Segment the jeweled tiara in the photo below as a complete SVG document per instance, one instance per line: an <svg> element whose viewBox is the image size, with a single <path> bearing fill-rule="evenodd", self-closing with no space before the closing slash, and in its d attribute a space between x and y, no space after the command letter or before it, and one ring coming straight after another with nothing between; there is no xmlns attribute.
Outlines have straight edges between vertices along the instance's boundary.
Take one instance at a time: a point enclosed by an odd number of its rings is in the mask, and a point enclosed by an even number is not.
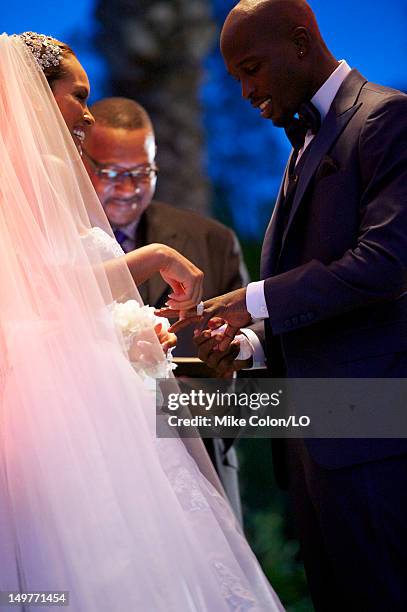
<svg viewBox="0 0 407 612"><path fill-rule="evenodd" d="M61 48L55 44L54 40L52 37L34 32L28 31L17 35L27 46L33 55L38 66L43 70L52 66L58 66L60 63L63 57Z"/></svg>

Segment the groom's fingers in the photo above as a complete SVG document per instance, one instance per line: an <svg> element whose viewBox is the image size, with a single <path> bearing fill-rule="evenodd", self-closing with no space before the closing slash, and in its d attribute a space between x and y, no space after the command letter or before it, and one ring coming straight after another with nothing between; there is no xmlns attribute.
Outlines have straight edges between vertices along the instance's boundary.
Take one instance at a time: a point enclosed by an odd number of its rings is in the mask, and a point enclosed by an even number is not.
<svg viewBox="0 0 407 612"><path fill-rule="evenodd" d="M225 320L223 318L219 317L212 317L208 322L208 328L212 330L213 330L217 329L221 327L225 324Z"/></svg>
<svg viewBox="0 0 407 612"><path fill-rule="evenodd" d="M222 337L218 345L218 350L222 352L227 350L231 344L239 330L239 328L228 324L222 335Z"/></svg>
<svg viewBox="0 0 407 612"><path fill-rule="evenodd" d="M210 336L210 332L204 332L204 339L200 338L200 342L198 345L198 357L210 367L216 370L220 375L225 371L230 369L234 359L239 354L240 347L238 342L232 343L227 352L221 352L216 350L217 344L216 337Z"/></svg>
<svg viewBox="0 0 407 612"><path fill-rule="evenodd" d="M209 327L215 328L219 326L224 322L219 317L215 318L213 316L213 306L205 307L202 315L197 315L196 306L185 311L171 307L163 308L155 311L156 316L165 317L169 319L173 319L179 316L179 320L172 324L168 331L176 333L192 324L197 324L196 328L198 332L202 332ZM213 323L209 324L212 319Z"/></svg>
<svg viewBox="0 0 407 612"><path fill-rule="evenodd" d="M201 340L200 344L197 345L198 349L198 357L205 363L210 367L216 367L216 362L220 359L217 357L213 363L213 349L216 343L215 339L209 336Z"/></svg>
<svg viewBox="0 0 407 612"><path fill-rule="evenodd" d="M233 363L240 350L240 346L238 341L234 341L226 352L222 352L215 350L216 344L215 337L210 337L208 340L201 343L198 348L198 357L210 367L216 370L217 376L221 376L232 371L233 373Z"/></svg>
<svg viewBox="0 0 407 612"><path fill-rule="evenodd" d="M201 317L195 314L196 315L185 317L187 318L177 320L177 321L170 326L169 331L176 334L177 333L181 330L189 326L194 323L198 323L200 321Z"/></svg>
<svg viewBox="0 0 407 612"><path fill-rule="evenodd" d="M195 329L194 332L193 337L193 341L196 346L199 347L203 344L208 342L209 341L216 342L213 337L210 330L206 330L200 334L199 330Z"/></svg>
<svg viewBox="0 0 407 612"><path fill-rule="evenodd" d="M200 333L207 329L208 322L211 317L210 313L205 313L200 316L195 314L184 319L180 319L170 326L169 331L176 333L194 323L196 324L196 328L198 331Z"/></svg>
<svg viewBox="0 0 407 612"><path fill-rule="evenodd" d="M166 307L168 308L162 308L155 310L154 314L160 317L164 317L170 319L178 318L180 315L181 310L172 308Z"/></svg>
<svg viewBox="0 0 407 612"><path fill-rule="evenodd" d="M239 343L235 344L232 342L226 355L223 356L218 363L216 370L219 377L229 377L233 374L234 370L234 362L240 350L240 346Z"/></svg>

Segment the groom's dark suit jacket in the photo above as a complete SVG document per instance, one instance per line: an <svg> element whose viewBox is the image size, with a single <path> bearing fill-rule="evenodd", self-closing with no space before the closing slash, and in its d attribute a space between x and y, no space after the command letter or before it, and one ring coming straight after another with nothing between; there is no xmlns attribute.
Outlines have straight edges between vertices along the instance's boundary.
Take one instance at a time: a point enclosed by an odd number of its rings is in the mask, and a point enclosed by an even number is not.
<svg viewBox="0 0 407 612"><path fill-rule="evenodd" d="M264 241L262 256L262 276L265 280L265 293L270 317L265 321L267 364L271 375L294 377L407 377L407 95L369 82L358 71L352 70L342 84L326 117L307 154L299 179L286 230L281 223L283 197L281 192ZM321 466L334 468L407 452L407 440L307 440L308 451Z"/></svg>

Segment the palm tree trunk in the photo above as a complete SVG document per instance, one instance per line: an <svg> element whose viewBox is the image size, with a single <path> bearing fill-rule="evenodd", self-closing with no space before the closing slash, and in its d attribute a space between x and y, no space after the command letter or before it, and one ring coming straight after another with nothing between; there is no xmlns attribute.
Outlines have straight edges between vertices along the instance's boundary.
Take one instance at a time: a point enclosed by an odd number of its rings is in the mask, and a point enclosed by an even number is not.
<svg viewBox="0 0 407 612"><path fill-rule="evenodd" d="M108 62L112 95L133 98L144 106L150 115L155 129L158 149L157 162L160 168L157 197L179 207L192 209L205 214L209 208L209 189L203 166L205 150L199 96L202 73L202 61L214 39L215 28L210 16L210 0L99 0L96 15L101 27L98 41L100 50Z"/></svg>

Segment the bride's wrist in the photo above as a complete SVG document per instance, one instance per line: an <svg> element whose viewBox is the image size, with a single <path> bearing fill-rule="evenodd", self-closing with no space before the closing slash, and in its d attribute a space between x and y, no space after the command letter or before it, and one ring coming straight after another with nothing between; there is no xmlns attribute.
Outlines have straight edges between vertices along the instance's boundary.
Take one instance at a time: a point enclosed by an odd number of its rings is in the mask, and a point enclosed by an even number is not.
<svg viewBox="0 0 407 612"><path fill-rule="evenodd" d="M174 258L174 249L166 245L157 243L153 246L155 246L155 251L157 262L158 270L164 270L167 266Z"/></svg>

